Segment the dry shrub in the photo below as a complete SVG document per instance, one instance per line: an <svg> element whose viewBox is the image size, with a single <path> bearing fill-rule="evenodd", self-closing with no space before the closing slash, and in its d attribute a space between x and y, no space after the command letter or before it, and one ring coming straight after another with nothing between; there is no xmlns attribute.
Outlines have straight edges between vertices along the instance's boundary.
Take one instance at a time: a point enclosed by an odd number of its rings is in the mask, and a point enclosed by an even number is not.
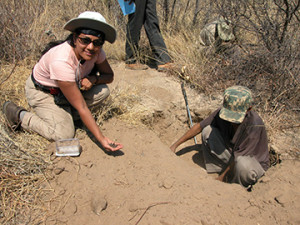
<svg viewBox="0 0 300 225"><path fill-rule="evenodd" d="M227 0L225 1L203 2L199 8L198 18L202 16L198 26L194 24L193 12L187 7L190 13L182 15L185 10L177 11L176 18L169 20L165 27L170 28L164 36L173 58L176 63L177 70L173 73L187 79L202 92L209 94L220 94L226 88L232 85L243 85L249 87L256 97L255 107L258 111L271 115L282 115L285 119L278 120L277 129L285 123L287 126L292 118L299 122L299 111L300 95L299 89L300 73L299 12L299 1L244 1ZM213 47L200 47L199 42L199 27L204 25L203 21L211 21L218 16L222 16L232 22L237 39L232 43L223 43L222 51L216 54ZM205 4L210 7L210 14L205 13L203 8ZM184 65L184 73L181 71Z"/></svg>
<svg viewBox="0 0 300 225"><path fill-rule="evenodd" d="M272 141L276 132L283 128L299 124L299 49L299 8L295 11L289 11L296 8L300 1L237 1L231 0L221 1L193 1L185 0L169 1L157 1L157 10L164 39L175 65L170 74L187 80L201 92L212 95L221 94L226 87L236 84L245 85L252 89L256 97L256 108L261 114L266 124ZM123 16L117 2L108 0L99 1L95 0L84 1L68 0L24 0L16 1L0 0L0 7L1 20L0 25L0 84L1 92L0 99L1 103L9 99L26 108L27 104L24 94L24 84L41 52L49 41L65 39L69 32L62 30L63 25L70 19L87 10L98 11L117 29L118 35L116 42L112 45L108 44L104 46L108 59L125 60L125 30L127 18ZM1 135L0 144L0 198L1 202L0 215L0 223L35 223L35 218L30 218L30 210L42 210L39 206L38 197L41 192L39 184L45 180L44 173L49 161L43 150L50 143L36 134L22 133L10 133L5 125L3 115L1 114L0 129ZM131 87L126 90L117 87L112 91L112 95L102 110L97 112L97 123L116 115L125 120L134 123L147 111L139 101L139 91ZM209 47L201 47L199 43L199 32L204 25L220 15L231 20L234 26L237 39L235 43L224 46L224 51L219 54L215 54L214 49ZM141 57L146 63L152 59L149 43L143 30L140 43ZM291 8L285 7L284 3L291 3Z"/></svg>
<svg viewBox="0 0 300 225"><path fill-rule="evenodd" d="M216 1L215 4L218 13L232 22L237 36L237 45L242 51L226 52L220 56L228 63L223 68L218 70L218 75L234 84L239 84L247 86L252 89L256 97L256 106L259 111L270 114L275 112L289 114L298 114L299 110L296 106L300 104L299 85L300 64L299 21L299 1L271 1L267 0L257 1L244 1L227 0L225 1Z"/></svg>
<svg viewBox="0 0 300 225"><path fill-rule="evenodd" d="M280 151L287 151L292 148L294 153L299 147L299 136L300 116L299 112L300 98L299 84L300 80L300 44L299 39L300 35L299 28L299 1L277 1L273 0L251 1L221 0L210 2L203 2L199 8L198 21L194 22L193 6L185 7L181 6L173 20L168 19L167 24L163 24L165 41L175 63L175 69L169 73L184 79L194 87L208 95L220 95L228 87L234 85L243 85L248 87L252 90L255 97L254 109L262 116L266 125L270 141L270 146L278 144L278 137L283 133L292 139ZM236 38L233 43L224 43L220 52L216 53L214 47L201 47L199 43L199 32L206 22L213 21L217 16L222 16L232 22ZM203 10L205 5L211 10ZM181 1L172 2L181 5ZM161 16L168 15L162 12ZM162 5L160 10L165 10ZM187 10L189 13L182 14Z"/></svg>
<svg viewBox="0 0 300 225"><path fill-rule="evenodd" d="M40 52L44 49L45 45L50 41L57 40L64 40L70 32L63 30L63 25L69 20L77 16L82 12L87 10L100 12L106 19L106 20L118 30L118 39L124 40L125 17L121 13L121 11L117 1L99 1L95 0L87 1L65 0L59 1L54 0L50 1L44 0L28 0L14 1L4 0L0 2L0 11L2 18L0 22L0 30L2 30L0 37L0 58L11 62L15 62L23 59L31 55L38 57ZM112 54L112 57L118 58L120 51L116 54ZM117 51L111 50L115 53Z"/></svg>

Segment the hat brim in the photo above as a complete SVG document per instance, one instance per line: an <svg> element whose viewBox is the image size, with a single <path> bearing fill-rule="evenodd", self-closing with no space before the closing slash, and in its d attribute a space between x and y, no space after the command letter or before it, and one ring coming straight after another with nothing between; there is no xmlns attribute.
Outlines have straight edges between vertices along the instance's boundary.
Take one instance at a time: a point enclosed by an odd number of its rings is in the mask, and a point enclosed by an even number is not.
<svg viewBox="0 0 300 225"><path fill-rule="evenodd" d="M116 31L112 26L108 24L97 20L82 18L76 18L69 21L64 25L64 29L74 32L77 28L87 28L92 29L103 32L105 35L105 40L106 40L111 43L113 43L116 39Z"/></svg>
<svg viewBox="0 0 300 225"><path fill-rule="evenodd" d="M223 107L220 111L219 113L219 117L224 120L234 123L242 123L245 117L247 111L243 112L235 112L227 109Z"/></svg>

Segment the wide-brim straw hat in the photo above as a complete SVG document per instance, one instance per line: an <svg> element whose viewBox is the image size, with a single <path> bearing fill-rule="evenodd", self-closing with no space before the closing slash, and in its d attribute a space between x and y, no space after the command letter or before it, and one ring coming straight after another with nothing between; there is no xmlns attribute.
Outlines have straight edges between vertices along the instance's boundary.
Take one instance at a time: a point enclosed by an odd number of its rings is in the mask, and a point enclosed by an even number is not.
<svg viewBox="0 0 300 225"><path fill-rule="evenodd" d="M97 12L87 11L82 13L76 18L74 18L70 20L64 25L64 29L74 32L77 28L84 28L91 29L103 32L105 34L105 38L108 42L113 43L116 39L116 31L114 27L107 23L104 17L99 13Z"/></svg>

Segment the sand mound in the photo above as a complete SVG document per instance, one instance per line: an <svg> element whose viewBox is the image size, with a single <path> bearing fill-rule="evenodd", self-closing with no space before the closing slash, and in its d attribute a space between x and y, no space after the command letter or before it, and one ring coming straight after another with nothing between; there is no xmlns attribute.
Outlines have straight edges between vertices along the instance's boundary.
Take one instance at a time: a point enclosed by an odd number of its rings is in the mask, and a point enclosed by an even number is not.
<svg viewBox="0 0 300 225"><path fill-rule="evenodd" d="M271 168L250 193L237 184L226 184L215 180L213 175L208 175L204 169L199 136L197 146L192 140L182 145L177 154L171 153L169 146L188 129L186 111L179 81L155 70L138 71L124 70L124 63L113 64L116 77L115 81L111 86L112 93L118 90L135 90L136 98L131 110L117 118L110 119L104 123L101 129L105 135L125 145L122 151L108 154L100 149L89 134L84 132L77 134L83 151L79 157L53 157L52 179L43 186L50 189L49 199L44 201L51 205L51 210L46 219L46 224L113 224L160 224L164 225L187 224L300 224L300 197L299 187L300 180L299 175L300 169L299 160L286 158L282 163ZM209 98L198 94L187 87L187 94L193 116L205 117L222 102L221 98ZM138 118L142 122L133 124L129 121L134 118ZM48 149L49 154L55 150L54 142Z"/></svg>

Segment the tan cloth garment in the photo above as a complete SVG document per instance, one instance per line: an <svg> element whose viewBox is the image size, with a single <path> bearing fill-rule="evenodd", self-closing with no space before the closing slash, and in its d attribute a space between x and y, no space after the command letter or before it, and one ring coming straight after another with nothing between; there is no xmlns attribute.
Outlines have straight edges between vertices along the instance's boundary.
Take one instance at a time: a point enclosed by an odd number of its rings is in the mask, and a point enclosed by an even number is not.
<svg viewBox="0 0 300 225"><path fill-rule="evenodd" d="M225 143L218 129L214 127L210 126L206 126L202 132L202 147L207 173L221 173L229 164L232 155L228 149L226 149ZM232 180L228 182L234 183L238 183L247 188L251 185L255 184L260 177L264 175L265 171L257 160L252 156L239 156L234 159L234 172Z"/></svg>
<svg viewBox="0 0 300 225"><path fill-rule="evenodd" d="M247 188L249 188L249 187L257 182L259 178L263 176L265 172L264 170L258 161L252 156L238 156L235 160L234 175L233 179L230 181L233 183L238 183L242 185Z"/></svg>
<svg viewBox="0 0 300 225"><path fill-rule="evenodd" d="M30 75L28 79L27 78L25 89L27 101L33 112L26 112L22 121L21 126L25 129L30 131L34 131L38 133L44 137L50 140L55 140L62 139L73 138L75 134L75 130L74 125L71 106L59 106L54 103L54 98L52 95L36 89L32 81ZM93 86L90 90L82 92L88 106L89 107L99 105L102 101L108 97L110 93L109 89L107 85L103 84L104 85L97 85Z"/></svg>
<svg viewBox="0 0 300 225"><path fill-rule="evenodd" d="M231 158L231 154L229 150L227 149L226 148L224 140L220 133L218 129L211 126L206 126L202 131L202 142L203 154L205 162L207 172L210 173L219 173L225 169L228 165L229 162Z"/></svg>

